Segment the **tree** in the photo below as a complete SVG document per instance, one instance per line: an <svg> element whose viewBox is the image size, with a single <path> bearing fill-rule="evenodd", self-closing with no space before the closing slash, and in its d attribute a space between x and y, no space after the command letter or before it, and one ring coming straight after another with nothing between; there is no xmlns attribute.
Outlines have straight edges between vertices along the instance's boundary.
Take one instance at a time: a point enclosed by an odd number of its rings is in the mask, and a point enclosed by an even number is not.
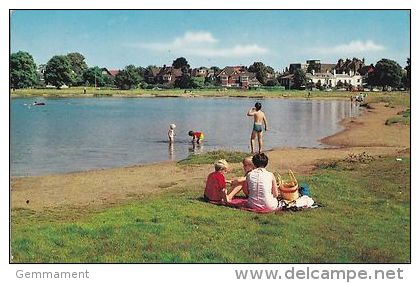
<svg viewBox="0 0 420 283"><path fill-rule="evenodd" d="M123 89L130 89L136 87L142 80L142 78L139 73L137 68L133 65L129 65L125 67L125 69L121 71L116 75L115 79L115 83L118 88Z"/></svg>
<svg viewBox="0 0 420 283"><path fill-rule="evenodd" d="M183 57L179 57L173 61L172 66L173 67L176 69L182 69L183 74L184 73L187 73L190 67L187 60Z"/></svg>
<svg viewBox="0 0 420 283"><path fill-rule="evenodd" d="M11 54L10 59L10 79L12 88L26 88L35 85L38 79L36 69L36 65L32 56L28 53L23 51L19 51L19 52Z"/></svg>
<svg viewBox="0 0 420 283"><path fill-rule="evenodd" d="M91 86L97 86L101 87L106 85L108 84L106 76L102 75L102 70L97 66L86 69L83 74L82 77L83 82L86 83Z"/></svg>
<svg viewBox="0 0 420 283"><path fill-rule="evenodd" d="M71 86L74 80L75 76L71 66L70 59L66 56L60 55L56 55L49 60L46 65L45 73L44 75L46 84L50 84L58 88L64 85Z"/></svg>
<svg viewBox="0 0 420 283"><path fill-rule="evenodd" d="M376 85L381 86L384 88L389 87L397 87L400 85L402 76L402 69L400 65L396 62L392 60L386 59L382 59L376 63L375 68L374 74L374 78Z"/></svg>
<svg viewBox="0 0 420 283"><path fill-rule="evenodd" d="M183 73L182 76L179 77L175 80L174 85L174 86L179 88L184 89L192 88L194 85L194 84L193 80L192 80L190 75L186 73Z"/></svg>
<svg viewBox="0 0 420 283"><path fill-rule="evenodd" d="M305 86L307 82L306 73L301 69L296 69L293 74L293 86L291 86L295 89L299 89L302 87L300 86Z"/></svg>
<svg viewBox="0 0 420 283"><path fill-rule="evenodd" d="M268 78L268 74L270 74L274 75L274 69L272 68L273 67L267 66L261 62L254 62L253 64L249 66L248 71L251 72L255 73L256 75L257 80L262 84L266 84Z"/></svg>
<svg viewBox="0 0 420 283"><path fill-rule="evenodd" d="M84 62L85 58L82 54L76 52L67 54L67 58L68 57L70 61L71 67L75 75L75 84L77 85L81 85L84 83L83 78L83 74L84 72L88 67L85 61Z"/></svg>
<svg viewBox="0 0 420 283"><path fill-rule="evenodd" d="M267 86L275 86L279 85L279 82L275 79L268 79L265 84Z"/></svg>
<svg viewBox="0 0 420 283"><path fill-rule="evenodd" d="M411 59L409 58L407 58L407 66L404 68L406 72L405 77L404 83L404 87L409 88L411 88Z"/></svg>
<svg viewBox="0 0 420 283"><path fill-rule="evenodd" d="M211 71L212 69L215 75L219 73L221 70L220 68L216 66L214 66L210 67Z"/></svg>

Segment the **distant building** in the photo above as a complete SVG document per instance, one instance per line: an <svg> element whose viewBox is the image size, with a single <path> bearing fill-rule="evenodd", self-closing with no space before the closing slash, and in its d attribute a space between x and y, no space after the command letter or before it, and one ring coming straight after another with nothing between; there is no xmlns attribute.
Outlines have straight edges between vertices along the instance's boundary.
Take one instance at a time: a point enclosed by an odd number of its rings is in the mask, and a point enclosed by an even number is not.
<svg viewBox="0 0 420 283"><path fill-rule="evenodd" d="M115 77L120 71L121 70L112 69L102 68L101 71L102 75L109 76L107 77L115 78Z"/></svg>
<svg viewBox="0 0 420 283"><path fill-rule="evenodd" d="M155 81L158 83L163 84L174 84L175 80L180 77L182 76L182 70L179 68L175 68L171 66L163 66L160 70L156 77Z"/></svg>
<svg viewBox="0 0 420 283"><path fill-rule="evenodd" d="M293 63L289 65L288 73L289 72L291 74L295 72L296 70L300 69L304 71L306 74L309 64L305 63Z"/></svg>
<svg viewBox="0 0 420 283"><path fill-rule="evenodd" d="M147 83L154 84L156 81L157 77L161 70L161 69L162 68L153 66L151 67L146 68L145 75L145 80Z"/></svg>
<svg viewBox="0 0 420 283"><path fill-rule="evenodd" d="M217 78L222 86L227 87L247 88L251 86L253 87L257 87L261 85L257 79L255 74L247 71L246 67L242 66L227 66L218 73Z"/></svg>
<svg viewBox="0 0 420 283"><path fill-rule="evenodd" d="M360 74L351 72L347 73L337 73L335 68L332 73L328 71L323 73L317 73L313 70L312 73L307 73L308 82L328 88L339 87L341 84L343 87L348 86L356 87L357 88L362 87L363 82L363 78Z"/></svg>
<svg viewBox="0 0 420 283"><path fill-rule="evenodd" d="M199 68L195 68L191 70L191 76L194 77L205 77L207 76L210 69L209 69L205 67L201 67ZM214 75L214 70L213 73Z"/></svg>

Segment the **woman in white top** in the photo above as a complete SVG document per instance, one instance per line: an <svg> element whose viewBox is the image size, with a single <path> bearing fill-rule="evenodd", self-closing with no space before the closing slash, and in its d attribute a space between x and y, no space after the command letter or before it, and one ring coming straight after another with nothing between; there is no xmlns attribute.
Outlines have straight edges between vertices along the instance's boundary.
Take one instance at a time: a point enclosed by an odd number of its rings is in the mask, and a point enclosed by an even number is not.
<svg viewBox="0 0 420 283"><path fill-rule="evenodd" d="M268 210L274 210L278 208L278 192L276 180L273 174L265 169L268 163L268 157L263 153L259 153L254 155L252 159L253 163L256 168L247 174L246 179L246 184L243 189L248 192L248 198L247 207Z"/></svg>

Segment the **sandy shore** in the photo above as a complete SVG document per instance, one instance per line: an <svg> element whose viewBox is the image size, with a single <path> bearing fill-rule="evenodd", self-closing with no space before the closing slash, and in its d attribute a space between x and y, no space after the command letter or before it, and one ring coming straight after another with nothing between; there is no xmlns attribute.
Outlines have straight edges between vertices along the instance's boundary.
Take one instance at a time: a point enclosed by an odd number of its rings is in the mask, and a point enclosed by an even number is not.
<svg viewBox="0 0 420 283"><path fill-rule="evenodd" d="M186 182L193 182L199 187L204 186L206 176L212 169L212 165L190 166L180 166L173 162L166 162L157 164L100 170L46 176L11 178L11 203L12 209L21 208L36 210L52 209L62 207L89 207L93 208L123 202L144 195L182 187ZM381 104L373 104L374 109L369 109L360 117L343 121L345 129L341 132L323 139L323 143L334 146L334 148L320 149L278 148L267 152L270 159L268 170L282 171L288 169L292 169L298 174L309 174L315 167L316 162L322 159L343 158L350 153L360 153L365 152L371 155L396 155L410 148L410 127L398 124L389 126L384 125L387 118L395 115L400 111L405 109L401 107L391 108ZM240 164L234 164L233 168L240 168Z"/></svg>

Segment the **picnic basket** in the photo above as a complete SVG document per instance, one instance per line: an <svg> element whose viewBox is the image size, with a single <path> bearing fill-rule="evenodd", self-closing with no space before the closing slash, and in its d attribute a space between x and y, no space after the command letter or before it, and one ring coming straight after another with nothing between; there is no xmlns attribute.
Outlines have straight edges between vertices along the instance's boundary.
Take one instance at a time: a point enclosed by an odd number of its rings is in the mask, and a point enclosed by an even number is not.
<svg viewBox="0 0 420 283"><path fill-rule="evenodd" d="M279 185L280 196L281 198L289 201L293 201L299 198L299 188L298 183L292 170L288 170L289 180L283 180L278 173L277 173L276 177Z"/></svg>

